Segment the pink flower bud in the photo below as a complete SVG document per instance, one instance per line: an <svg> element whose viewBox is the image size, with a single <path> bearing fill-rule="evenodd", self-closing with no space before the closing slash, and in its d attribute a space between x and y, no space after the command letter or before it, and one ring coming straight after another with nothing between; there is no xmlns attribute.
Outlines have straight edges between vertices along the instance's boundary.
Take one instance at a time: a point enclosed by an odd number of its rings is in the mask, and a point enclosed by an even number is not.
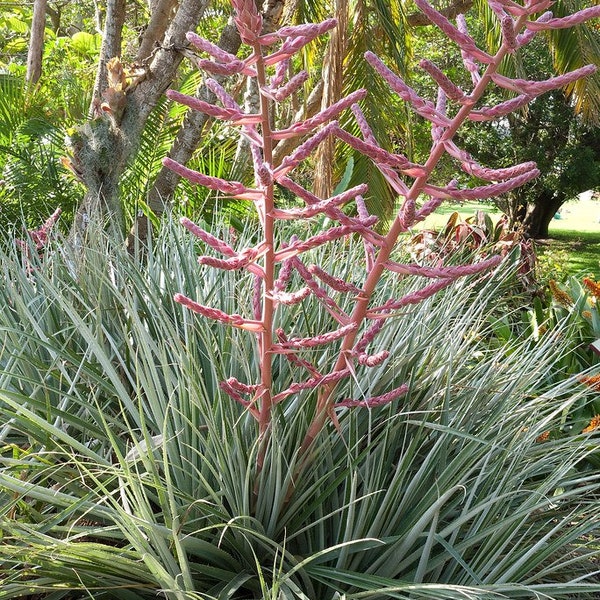
<svg viewBox="0 0 600 600"><path fill-rule="evenodd" d="M384 350L377 353L373 355L367 355L366 353L362 353L357 356L358 363L363 366L372 367L377 366L384 362L390 355L389 351Z"/></svg>
<svg viewBox="0 0 600 600"><path fill-rule="evenodd" d="M512 52L516 49L518 45L512 17L507 15L501 19L501 27L503 42L506 47Z"/></svg>
<svg viewBox="0 0 600 600"><path fill-rule="evenodd" d="M236 13L234 21L239 32L241 38L244 43L252 45L257 41L262 29L262 16L259 14L254 0L232 0L232 4Z"/></svg>

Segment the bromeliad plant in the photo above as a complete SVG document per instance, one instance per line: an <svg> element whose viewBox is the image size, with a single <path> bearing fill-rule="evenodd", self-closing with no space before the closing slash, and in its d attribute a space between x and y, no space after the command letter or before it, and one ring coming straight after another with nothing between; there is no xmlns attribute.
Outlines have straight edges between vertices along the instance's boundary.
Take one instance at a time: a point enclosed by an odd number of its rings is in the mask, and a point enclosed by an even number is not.
<svg viewBox="0 0 600 600"><path fill-rule="evenodd" d="M499 170L481 166L453 140L465 120L481 121L498 119L521 108L542 93L568 85L596 71L593 64L544 81L515 80L498 73L501 61L532 40L538 31L569 27L600 15L600 7L592 7L565 18L554 18L546 9L552 5L552 0L527 0L522 4L509 0L488 0L501 25L502 42L494 55L479 48L467 30L465 19L459 14L456 26L424 0L414 0L421 12L459 46L473 85L469 92L459 88L433 63L424 59L419 64L439 86L436 103L422 98L370 51L364 55L369 64L418 115L431 123L432 145L428 160L416 165L401 154L385 151L375 138L358 104L368 92L361 88L311 118L278 129L273 118L278 106L305 83L309 76L303 71L287 79L293 57L308 43L337 25L333 18L317 24L284 27L273 33L262 33L262 19L253 0L232 0L237 28L252 52L243 61L190 32L189 41L210 58L198 58L198 66L209 74L228 75L241 74L256 80L260 94L260 110L249 114L212 78L206 83L222 104L218 107L174 91L167 92L170 98L236 126L250 143L255 179L253 187L197 173L167 158L164 164L192 182L254 204L263 236L254 246L238 250L185 218L182 224L221 256L200 256L200 264L227 270L246 270L255 278L254 297L248 306L233 314L197 302L180 293L174 299L194 312L256 335L259 371L258 380L246 382L231 376L220 387L257 419L260 439L266 441L276 406L306 389L317 392L316 409L299 449L303 457L329 419L337 426L336 410L343 407L373 407L388 404L408 392L407 383L376 397L338 398L339 382L355 376L361 367L373 368L388 360L387 349L369 350L387 319L408 305L418 303L453 283L458 277L482 273L501 263L499 255L459 266L439 262L431 266L396 262L393 253L400 236L433 211L446 199L461 200L485 199L504 193L533 180L539 172L531 161ZM385 236L374 229L377 219L368 213L363 197L368 190L363 184L328 198L318 197L292 177L293 171L331 135L372 159L401 200L400 209ZM318 264L308 264L304 253L321 245L337 242L348 236L361 236L365 248L364 277L360 284L335 278ZM302 302L312 294L325 306L333 321L330 330L311 337L296 336L278 325L281 308ZM430 280L420 290L375 306L371 301L381 279L390 276L419 276ZM487 182L479 187L460 190L454 180L443 186L434 185L431 179L437 164L446 153L456 160L463 170ZM307 219L324 214L333 225L306 239L279 240L276 228L280 220ZM284 356L298 372L297 380L279 390L272 365L278 355ZM491 83L517 93L513 98L495 106L477 106ZM292 137L307 138L277 166L273 161L273 149L279 141ZM303 201L304 208L281 208L276 202L276 186L281 186ZM347 109L352 109L363 139L344 131L336 119ZM324 364L321 356L307 352L336 343L336 361ZM341 208L354 201L356 214ZM258 461L261 468L266 446L263 442ZM302 281L301 288L292 288L293 281Z"/></svg>

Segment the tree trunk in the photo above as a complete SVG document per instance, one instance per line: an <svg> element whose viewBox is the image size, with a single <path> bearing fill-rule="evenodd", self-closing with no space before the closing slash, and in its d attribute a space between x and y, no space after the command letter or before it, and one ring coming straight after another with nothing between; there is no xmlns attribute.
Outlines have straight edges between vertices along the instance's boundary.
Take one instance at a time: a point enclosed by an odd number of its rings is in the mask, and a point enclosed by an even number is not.
<svg viewBox="0 0 600 600"><path fill-rule="evenodd" d="M321 108L323 110L339 100L342 96L344 79L344 71L343 67L346 54L346 30L348 23L349 9L347 0L335 0L334 13L338 21L337 27L331 32L324 60L322 75L324 86ZM317 196L324 198L331 196L334 188L334 172L335 140L330 136L320 144L317 152L314 187L314 191Z"/></svg>
<svg viewBox="0 0 600 600"><path fill-rule="evenodd" d="M557 212L566 200L566 197L562 194L545 190L537 197L535 202L529 211L523 222L523 227L525 235L534 239L545 239L549 237L549 225Z"/></svg>
<svg viewBox="0 0 600 600"><path fill-rule="evenodd" d="M130 81L124 75L119 61L109 61L99 67L107 74L99 76L99 81L105 81L105 88L98 88L100 95L105 101L99 109L96 101L94 119L85 125L71 139L73 154L73 167L88 188L76 216L74 231L76 244L84 236L87 225L91 220L107 221L114 235L124 235L123 211L119 194L119 182L128 162L137 150L143 129L150 114L165 91L174 79L183 56L180 51L187 46L186 33L195 29L210 0L182 0L180 5L165 34L162 45L157 48L143 76ZM107 22L105 30L116 34L119 27ZM116 11L122 0L112 0ZM107 43L107 47L116 52L116 46Z"/></svg>
<svg viewBox="0 0 600 600"><path fill-rule="evenodd" d="M35 0L34 4L31 31L27 60L26 82L31 86L35 86L41 77L44 40L45 20L46 16L47 0Z"/></svg>
<svg viewBox="0 0 600 600"><path fill-rule="evenodd" d="M102 96L107 87L107 82L108 76L107 69L107 65L110 59L121 56L122 32L125 20L125 0L108 0L100 54L90 109L90 117L93 118L98 115Z"/></svg>

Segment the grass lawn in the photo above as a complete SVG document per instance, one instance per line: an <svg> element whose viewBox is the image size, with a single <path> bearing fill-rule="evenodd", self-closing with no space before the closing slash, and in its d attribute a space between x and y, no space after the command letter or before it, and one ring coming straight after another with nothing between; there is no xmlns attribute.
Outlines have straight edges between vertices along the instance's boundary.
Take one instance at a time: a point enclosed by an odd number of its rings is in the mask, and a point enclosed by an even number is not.
<svg viewBox="0 0 600 600"><path fill-rule="evenodd" d="M536 242L538 254L547 258L549 262L557 263L566 273L579 276L592 274L598 281L600 274L600 201L585 199L569 202L562 206L560 219L554 219L550 225L550 239ZM436 229L443 227L451 214L456 211L464 218L471 216L479 209L499 218L501 213L495 206L485 203L471 202L460 204L452 203L444 204L424 222L423 227Z"/></svg>

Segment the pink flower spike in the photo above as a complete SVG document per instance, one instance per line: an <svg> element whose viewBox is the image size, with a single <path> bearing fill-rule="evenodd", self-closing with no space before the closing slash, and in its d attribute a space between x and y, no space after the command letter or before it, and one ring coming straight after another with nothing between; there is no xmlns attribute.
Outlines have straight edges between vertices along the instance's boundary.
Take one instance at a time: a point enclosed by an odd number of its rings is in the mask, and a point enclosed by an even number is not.
<svg viewBox="0 0 600 600"><path fill-rule="evenodd" d="M179 303L193 311L204 316L238 328L253 332L260 332L264 331L263 322L245 319L240 314L229 314L217 309L200 304L177 292L173 297L174 301Z"/></svg>
<svg viewBox="0 0 600 600"><path fill-rule="evenodd" d="M333 227L321 233L302 241L297 242L279 250L275 254L275 260L280 261L299 255L299 254L350 234L360 229L359 225L355 227L343 225L337 227Z"/></svg>
<svg viewBox="0 0 600 600"><path fill-rule="evenodd" d="M220 178L204 175L188 168L167 157L162 160L163 165L195 184L201 185L210 189L220 191L231 197L256 201L263 199L263 192L259 190L253 190L236 181L231 182Z"/></svg>
<svg viewBox="0 0 600 600"><path fill-rule="evenodd" d="M443 198L435 197L425 202L421 207L415 214L415 222L419 222L423 220L435 211L442 204L444 200Z"/></svg>
<svg viewBox="0 0 600 600"><path fill-rule="evenodd" d="M432 7L424 0L414 0L415 4L425 15L434 24L444 33L458 45L460 49L464 51L474 58L485 64L491 64L493 61L493 57L478 48L473 39L467 34L458 29L444 16Z"/></svg>
<svg viewBox="0 0 600 600"><path fill-rule="evenodd" d="M209 54L222 63L231 63L242 62L234 55L226 51L202 37L193 32L188 32L186 35L187 40L198 49Z"/></svg>
<svg viewBox="0 0 600 600"><path fill-rule="evenodd" d="M368 189L367 184L361 184L342 193L325 200L314 203L305 208L277 209L273 210L272 215L280 219L286 219L309 218L315 215L327 212L328 208L339 206L348 202L360 194L364 194Z"/></svg>
<svg viewBox="0 0 600 600"><path fill-rule="evenodd" d="M366 96L367 92L363 89L359 89L312 117L304 121L297 123L286 129L282 130L274 131L272 137L277 140L292 137L310 132L319 126L338 116L341 112Z"/></svg>
<svg viewBox="0 0 600 600"><path fill-rule="evenodd" d="M554 18L540 22L540 20L533 22L526 22L525 26L528 30L535 31L541 31L551 29L553 30L558 29L569 28L591 19L600 17L600 5L590 7L563 18Z"/></svg>
<svg viewBox="0 0 600 600"><path fill-rule="evenodd" d="M341 325L347 325L349 321L349 317L341 309L333 299L329 295L325 289L319 286L306 266L297 257L289 260L291 260L295 269L305 282L317 299L322 302L329 314Z"/></svg>
<svg viewBox="0 0 600 600"><path fill-rule="evenodd" d="M382 77L395 92L415 110L418 114L440 126L448 126L451 122L445 116L438 114L432 103L423 99L409 86L404 82L402 78L389 69L374 53L367 51L364 56L367 61Z"/></svg>
<svg viewBox="0 0 600 600"><path fill-rule="evenodd" d="M492 80L501 87L531 96L536 96L555 89L571 84L578 80L593 74L597 71L596 65L590 64L567 73L541 81L532 81L520 79L513 79L497 74L492 74Z"/></svg>
<svg viewBox="0 0 600 600"><path fill-rule="evenodd" d="M478 110L473 110L468 116L469 119L473 121L484 121L495 120L513 112L526 105L534 98L531 95L523 94L492 107L483 107Z"/></svg>
<svg viewBox="0 0 600 600"><path fill-rule="evenodd" d="M258 321L262 320L262 298L263 280L264 278L256 274L255 274L254 278L253 293L252 304L254 319Z"/></svg>
<svg viewBox="0 0 600 600"><path fill-rule="evenodd" d="M307 268L309 272L317 277L322 281L338 292L347 293L359 294L362 290L354 285L339 278L332 276L317 265L311 265Z"/></svg>
<svg viewBox="0 0 600 600"><path fill-rule="evenodd" d="M465 93L440 70L437 66L427 59L424 59L419 62L419 66L429 74L439 87L443 89L449 99L461 102L465 97Z"/></svg>
<svg viewBox="0 0 600 600"><path fill-rule="evenodd" d="M463 49L461 49L461 56L465 67L470 73L473 85L477 85L481 78L478 66L471 55ZM466 20L463 14L458 14L456 18L457 28L462 34L468 35Z"/></svg>
<svg viewBox="0 0 600 600"><path fill-rule="evenodd" d="M385 405L390 403L405 395L408 391L410 387L406 384L403 385L391 391L381 395L369 398L365 400L358 400L348 399L335 403L334 408L342 407L361 407L372 408Z"/></svg>
<svg viewBox="0 0 600 600"><path fill-rule="evenodd" d="M529 29L525 29L525 31L517 36L517 43L520 48L530 42L535 36L537 32ZM552 11L547 11L540 16L534 23L544 23L552 19L553 15Z"/></svg>
<svg viewBox="0 0 600 600"><path fill-rule="evenodd" d="M443 278L432 283L419 290L414 291L399 299L395 300L389 300L379 307L376 307L367 311L367 317L379 320L389 318L395 315L391 311L395 310L419 303L439 292L453 283L456 279L448 278Z"/></svg>
<svg viewBox="0 0 600 600"><path fill-rule="evenodd" d="M269 86L270 89L274 89L282 86L286 78L289 71L291 62L290 59L284 59L276 65L275 72L274 76L271 78Z"/></svg>
<svg viewBox="0 0 600 600"><path fill-rule="evenodd" d="M366 142L375 146L379 146L379 145L365 116L358 104L354 104L351 108L363 137Z"/></svg>
<svg viewBox="0 0 600 600"><path fill-rule="evenodd" d="M444 188L428 185L424 186L423 191L432 196L444 198L451 198L455 200L478 200L490 198L510 191L526 183L539 176L540 171L536 168L506 181L485 186L461 189L456 189L449 187Z"/></svg>
<svg viewBox="0 0 600 600"><path fill-rule="evenodd" d="M244 399L241 395L239 391L234 388L231 384L231 380L235 378L228 379L219 383L219 387L232 398L232 399L240 404L249 411L250 414L257 420L259 419L260 413L254 405L256 401L249 401Z"/></svg>
<svg viewBox="0 0 600 600"><path fill-rule="evenodd" d="M477 263L456 266L440 267L430 267L413 264L402 264L391 261L387 261L385 267L391 271L404 275L410 275L421 276L431 278L450 278L454 279L460 277L476 274L495 267L502 261L502 257L498 255Z"/></svg>
<svg viewBox="0 0 600 600"><path fill-rule="evenodd" d="M419 165L412 163L402 155L390 153L379 147L359 139L342 129L336 125L333 131L337 137L360 152L373 159L377 164L381 164L396 168L413 177L417 177L425 174L424 169Z"/></svg>
<svg viewBox="0 0 600 600"><path fill-rule="evenodd" d="M352 352L357 355L364 353L366 348L374 339L379 333L382 329L385 323L385 319L381 318L374 321L364 333L359 342L355 346Z"/></svg>
<svg viewBox="0 0 600 600"><path fill-rule="evenodd" d="M303 37L308 36L314 38L325 33L330 30L336 27L338 22L336 18L329 18L319 23L313 24L305 24L290 26L286 26L279 29L276 34L279 38L296 37Z"/></svg>
<svg viewBox="0 0 600 600"><path fill-rule="evenodd" d="M260 89L266 96L278 102L283 101L298 89L308 80L309 76L306 71L301 71L294 76L284 85L276 89L264 87Z"/></svg>
<svg viewBox="0 0 600 600"><path fill-rule="evenodd" d="M337 330L308 338L291 338L281 344L277 345L277 349L273 348L275 352L305 348L312 348L321 345L325 345L342 338L349 333L357 329L357 323L350 323L347 325L341 327Z"/></svg>
<svg viewBox="0 0 600 600"><path fill-rule="evenodd" d="M222 108L188 95L183 94L175 90L167 90L166 95L172 100L185 105L193 109L219 119L232 121L235 123L250 123L260 123L260 119L258 115L246 115L238 109L230 108Z"/></svg>
<svg viewBox="0 0 600 600"><path fill-rule="evenodd" d="M304 369L308 371L314 377L319 379L323 377L321 374L313 364L306 360L301 358L294 353L289 352L284 354L284 355L288 361L296 366ZM276 332L278 340L282 343L287 342L288 339L283 330L284 329L278 328Z"/></svg>
<svg viewBox="0 0 600 600"><path fill-rule="evenodd" d="M199 264L210 266L226 270L235 270L243 268L247 268L256 275L263 276L262 269L256 265L260 270L250 268L255 261L267 252L267 248L264 243L256 248L250 248L246 249L234 257L227 259L219 259L208 256L200 256L198 259Z"/></svg>
<svg viewBox="0 0 600 600"><path fill-rule="evenodd" d="M237 255L234 249L225 242L217 238L194 223L186 217L181 217L180 222L185 228L212 248L227 256L232 257Z"/></svg>
<svg viewBox="0 0 600 600"><path fill-rule="evenodd" d="M501 181L515 177L533 170L537 166L535 162L525 162L512 167L496 169L486 168L479 165L473 161L471 162L463 162L461 168L467 173L488 181Z"/></svg>
<svg viewBox="0 0 600 600"><path fill-rule="evenodd" d="M274 170L274 178L277 182L281 177L285 175L304 160L309 157L319 144L332 133L338 122L333 121L324 127L318 132L302 144L289 156L285 157L281 164Z"/></svg>
<svg viewBox="0 0 600 600"><path fill-rule="evenodd" d="M285 398L291 395L307 389L312 389L339 381L349 376L349 369L340 369L342 370L332 372L325 376L315 377L300 383L293 383L285 390L274 396L273 399L274 403L278 403Z"/></svg>

